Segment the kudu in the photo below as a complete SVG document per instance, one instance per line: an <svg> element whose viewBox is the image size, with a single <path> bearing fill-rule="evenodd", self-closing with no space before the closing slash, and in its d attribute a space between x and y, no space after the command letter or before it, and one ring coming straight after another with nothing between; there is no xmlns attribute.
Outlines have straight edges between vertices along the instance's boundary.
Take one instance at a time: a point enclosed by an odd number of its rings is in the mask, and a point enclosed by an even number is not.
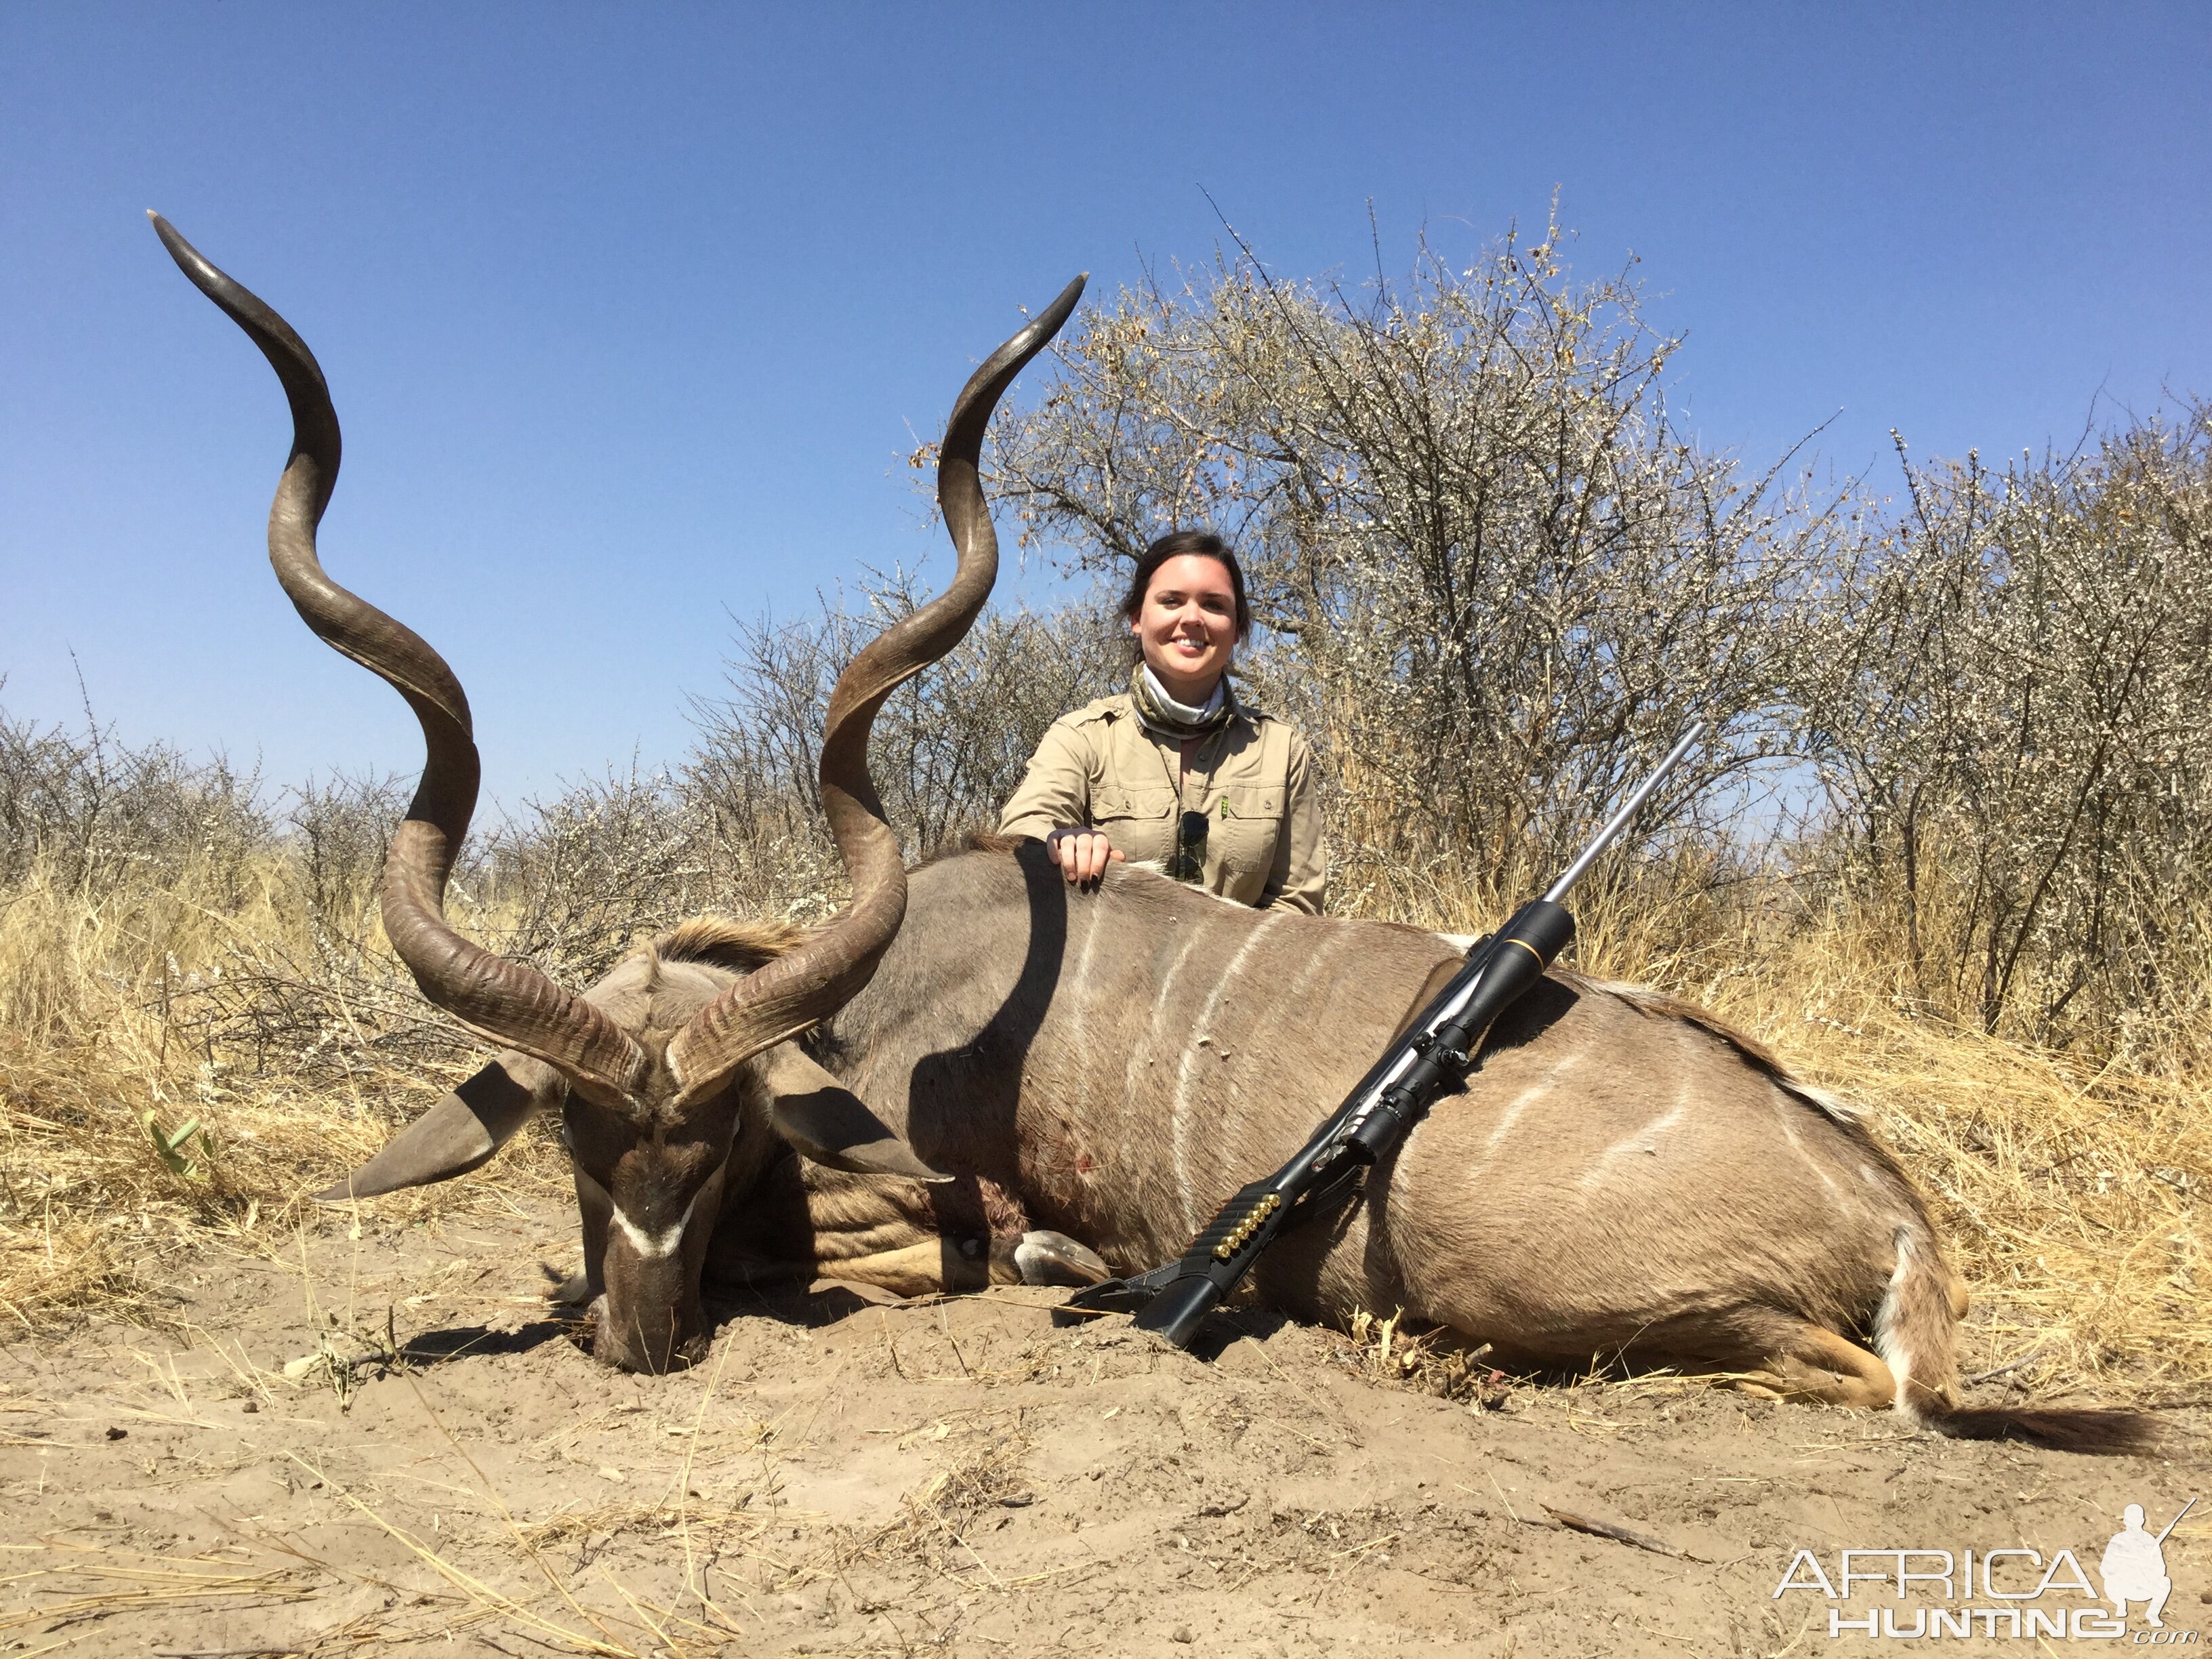
<svg viewBox="0 0 2212 1659"><path fill-rule="evenodd" d="M307 346L276 312L204 258L156 214L155 229L183 273L251 337L274 368L289 402L295 439L273 501L267 540L277 579L312 630L398 690L418 718L428 752L417 790L390 844L380 895L386 934L427 999L506 1051L324 1198L362 1196L455 1176L485 1161L540 1108L559 1105L581 1213L586 1284L597 1316L594 1353L620 1367L658 1372L694 1358L705 1340L700 1279L718 1240L726 1262L751 1237L823 1237L814 1259L834 1264L843 1243L848 1276L895 1284L1103 1277L1097 1257L1061 1237L994 1226L1009 1212L1002 1194L939 1174L790 1039L813 1026L865 985L900 926L908 897L902 859L866 769L870 726L889 693L959 642L995 582L998 550L976 469L981 441L997 400L1074 310L1082 276L975 371L956 403L940 448L938 499L958 557L947 592L888 627L845 667L832 692L819 763L819 799L854 893L833 922L811 933L708 920L686 924L578 995L468 939L447 922L443 891L476 805L480 771L466 697L445 661L415 633L329 578L314 538L340 466L340 429L324 377ZM866 1186L836 1172L953 1183L944 1196L902 1182L896 1241L888 1252L836 1218Z"/></svg>
<svg viewBox="0 0 2212 1659"><path fill-rule="evenodd" d="M484 1162L541 1106L562 1106L604 1357L645 1370L682 1363L701 1341L700 1279L822 1272L904 1293L996 1280L1094 1279L1167 1260L1243 1182L1280 1164L1461 962L1438 936L1387 923L1243 909L1138 868L1111 868L1094 890L1069 890L1037 843L978 842L904 875L863 767L867 720L892 684L955 642L984 599L996 553L975 467L984 422L1006 385L1066 318L1079 283L979 368L954 409L940 457L939 498L961 561L951 590L856 658L833 696L821 793L857 896L842 918L814 935L708 919L682 927L577 998L459 938L437 902L474 799L476 758L459 685L427 645L322 575L312 538L337 459L337 424L313 359L280 319L160 227L179 265L262 345L290 395L298 438L270 518L271 559L311 627L399 688L422 720L430 760L386 873L386 927L427 996L509 1049L322 1197L363 1196L458 1175ZM1596 1358L1729 1372L1754 1392L1899 1412L1948 1433L2113 1451L2145 1443L2143 1423L2127 1413L1960 1407L1954 1334L1966 1300L1911 1182L1851 1113L1701 1011L1649 992L1556 971L1500 1021L1464 1091L1442 1101L1338 1218L1286 1236L1249 1281L1249 1298L1297 1317L1344 1325L1359 1310L1397 1309L1490 1346L1499 1364L1584 1364Z"/></svg>
<svg viewBox="0 0 2212 1659"><path fill-rule="evenodd" d="M1289 1233L1257 1266L1249 1299L1299 1318L1345 1325L1358 1310L1397 1310L1492 1346L1498 1363L1546 1368L1622 1360L1727 1373L1753 1392L1899 1412L1947 1433L2115 1452L2147 1443L2146 1423L2130 1413L1960 1407L1955 1332L1967 1301L1912 1183L1849 1109L1793 1079L1764 1048L1693 1007L1649 991L1555 970L1500 1020L1463 1092L1442 1100L1337 1221ZM1410 927L1237 907L1139 868L1110 868L1095 892L1071 891L1039 845L985 842L915 871L906 923L870 982L812 1038L814 1054L934 1164L974 1172L1017 1197L1030 1221L1081 1238L1121 1273L1173 1259L1237 1187L1282 1164L1462 962L1449 943Z"/></svg>

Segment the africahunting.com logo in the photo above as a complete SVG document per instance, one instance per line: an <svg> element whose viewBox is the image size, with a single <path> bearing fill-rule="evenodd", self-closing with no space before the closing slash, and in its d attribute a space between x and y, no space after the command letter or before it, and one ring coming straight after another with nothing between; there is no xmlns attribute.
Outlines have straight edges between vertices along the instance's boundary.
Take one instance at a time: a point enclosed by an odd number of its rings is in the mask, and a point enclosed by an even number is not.
<svg viewBox="0 0 2212 1659"><path fill-rule="evenodd" d="M2197 1500L2191 1497L2159 1533L2148 1531L2142 1505L2126 1505L2121 1525L2098 1557L2095 1584L2072 1549L2061 1549L2046 1559L2040 1551L2023 1547L1957 1552L1942 1549L1848 1549L1835 1553L1833 1571L1814 1550L1798 1549L1771 1595L1775 1601L1805 1593L1827 1599L1827 1635L1901 1640L1955 1638L2124 1640L2135 1645L2195 1644L2198 1631L2169 1628L2162 1617L2174 1587L2165 1559L2167 1539Z"/></svg>

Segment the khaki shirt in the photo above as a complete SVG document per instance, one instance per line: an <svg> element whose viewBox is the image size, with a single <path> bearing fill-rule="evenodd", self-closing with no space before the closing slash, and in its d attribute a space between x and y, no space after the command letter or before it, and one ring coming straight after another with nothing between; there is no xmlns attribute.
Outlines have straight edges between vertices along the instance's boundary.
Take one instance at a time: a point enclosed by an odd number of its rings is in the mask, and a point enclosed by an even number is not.
<svg viewBox="0 0 2212 1659"><path fill-rule="evenodd" d="M1167 864L1175 852L1178 820L1185 811L1203 811L1208 818L1201 885L1216 894L1246 904L1320 913L1325 895L1326 862L1317 787L1306 742L1296 729L1260 711L1246 709L1194 744L1185 768L1178 740L1149 732L1138 718L1127 692L1101 698L1049 726L1001 817L1000 834L1042 839L1057 829L1085 825L1100 830L1131 861Z"/></svg>

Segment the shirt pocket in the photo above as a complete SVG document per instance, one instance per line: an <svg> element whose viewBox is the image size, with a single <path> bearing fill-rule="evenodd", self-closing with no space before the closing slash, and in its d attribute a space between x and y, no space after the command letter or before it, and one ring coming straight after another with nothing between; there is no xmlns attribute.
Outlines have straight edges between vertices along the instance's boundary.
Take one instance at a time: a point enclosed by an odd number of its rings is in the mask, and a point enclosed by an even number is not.
<svg viewBox="0 0 2212 1659"><path fill-rule="evenodd" d="M1232 785L1220 789L1210 812L1211 858L1224 869L1242 875L1264 877L1271 870L1280 834L1285 793L1280 786Z"/></svg>
<svg viewBox="0 0 2212 1659"><path fill-rule="evenodd" d="M1172 854L1178 798L1176 791L1164 785L1134 787L1102 785L1093 788L1091 803L1092 825L1106 833L1110 843L1133 861L1164 860Z"/></svg>
<svg viewBox="0 0 2212 1659"><path fill-rule="evenodd" d="M1092 790L1091 805L1094 822L1102 826L1109 820L1165 818L1175 810L1176 792L1164 785L1135 787L1103 783Z"/></svg>

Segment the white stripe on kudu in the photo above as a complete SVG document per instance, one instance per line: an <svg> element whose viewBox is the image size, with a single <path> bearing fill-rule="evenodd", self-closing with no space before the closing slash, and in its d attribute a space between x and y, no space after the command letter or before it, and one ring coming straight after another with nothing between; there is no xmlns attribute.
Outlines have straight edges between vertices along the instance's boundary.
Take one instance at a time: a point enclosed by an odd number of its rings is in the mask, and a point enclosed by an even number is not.
<svg viewBox="0 0 2212 1659"><path fill-rule="evenodd" d="M1088 981L1093 954L1101 933L1099 906L1083 907L1079 913L1085 916L1084 937L1070 987L1073 992L1070 1036L1074 1053L1080 1055L1088 1054L1088 1012L1092 1000L1088 994Z"/></svg>
<svg viewBox="0 0 2212 1659"><path fill-rule="evenodd" d="M1677 1126L1686 1115L1686 1082L1681 1088L1682 1099L1663 1115L1629 1133L1600 1153L1576 1182L1577 1189L1587 1193L1601 1184L1618 1161L1625 1158L1656 1153L1656 1137Z"/></svg>
<svg viewBox="0 0 2212 1659"><path fill-rule="evenodd" d="M1189 1168L1187 1119L1195 1064L1201 1048L1213 1037L1212 1023L1231 986L1240 973L1248 957L1270 929L1284 919L1285 912L1274 911L1260 922L1222 971L1190 1031L1179 1070L1170 1119L1173 1159L1186 1231L1195 1234L1200 1224Z"/></svg>

